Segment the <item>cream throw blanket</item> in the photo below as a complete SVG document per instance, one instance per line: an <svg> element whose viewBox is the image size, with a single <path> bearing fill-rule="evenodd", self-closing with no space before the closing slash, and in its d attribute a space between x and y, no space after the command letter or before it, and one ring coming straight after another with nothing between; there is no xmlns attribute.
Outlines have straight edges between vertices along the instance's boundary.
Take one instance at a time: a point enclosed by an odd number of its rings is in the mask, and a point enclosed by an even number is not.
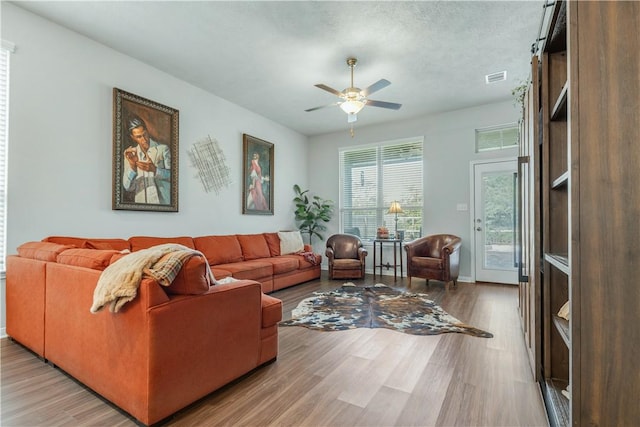
<svg viewBox="0 0 640 427"><path fill-rule="evenodd" d="M167 269L173 271L173 277L169 276L169 280L161 280L161 284L165 286L169 285L184 263L191 256L196 255L205 256L200 252L178 244L169 243L160 245L134 252L120 259L106 268L102 273L94 290L93 303L90 312L95 313L101 310L108 304L111 312L118 312L123 305L136 297L138 288L143 277L159 278L155 272L167 267L157 262L167 254L174 252L181 252L187 255L170 257L169 261L175 263ZM206 268L212 284L214 280L209 268ZM165 276L170 273L164 272Z"/></svg>

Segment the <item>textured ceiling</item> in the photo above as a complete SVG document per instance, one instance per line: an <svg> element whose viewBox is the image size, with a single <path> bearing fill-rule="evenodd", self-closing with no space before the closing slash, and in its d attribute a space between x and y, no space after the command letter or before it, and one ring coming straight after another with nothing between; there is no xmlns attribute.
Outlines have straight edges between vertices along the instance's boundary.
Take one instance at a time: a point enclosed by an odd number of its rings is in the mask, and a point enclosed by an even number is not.
<svg viewBox="0 0 640 427"><path fill-rule="evenodd" d="M357 127L415 117L509 99L513 88L529 75L530 48L537 35L544 1L531 1L496 1L338 2L202 1L113 2L91 1L30 1L13 3L239 105L307 135L313 135L347 129L346 116L337 106L306 113L308 108L335 102L334 96L313 86L320 82L339 90L349 87L349 72L345 59L351 55L359 59L355 72L355 85L364 88L384 77L393 83L369 98L404 104L398 111L367 106L358 115ZM486 85L485 74L507 70L507 81Z"/></svg>

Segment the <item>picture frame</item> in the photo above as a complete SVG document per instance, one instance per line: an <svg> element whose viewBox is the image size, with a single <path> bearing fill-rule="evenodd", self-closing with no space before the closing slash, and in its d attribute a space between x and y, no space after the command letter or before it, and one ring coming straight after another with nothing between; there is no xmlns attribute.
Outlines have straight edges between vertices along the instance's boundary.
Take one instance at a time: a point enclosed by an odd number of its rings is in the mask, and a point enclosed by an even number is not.
<svg viewBox="0 0 640 427"><path fill-rule="evenodd" d="M179 114L178 110L114 87L113 92L113 163L112 186L112 210L132 210L178 212L178 155L179 133Z"/></svg>
<svg viewBox="0 0 640 427"><path fill-rule="evenodd" d="M252 136L247 134L243 134L243 166L242 213L252 215L274 215L274 144Z"/></svg>

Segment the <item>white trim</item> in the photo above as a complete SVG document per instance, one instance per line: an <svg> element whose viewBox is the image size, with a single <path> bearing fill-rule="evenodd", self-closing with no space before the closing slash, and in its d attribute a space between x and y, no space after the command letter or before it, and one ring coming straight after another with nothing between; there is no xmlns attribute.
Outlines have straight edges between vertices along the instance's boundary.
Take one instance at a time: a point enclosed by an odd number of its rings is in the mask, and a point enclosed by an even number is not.
<svg viewBox="0 0 640 427"><path fill-rule="evenodd" d="M508 123L507 123L496 125L489 126L475 129L476 132L481 131L479 132L488 131L506 129L514 127L518 127L518 122L510 122Z"/></svg>
<svg viewBox="0 0 640 427"><path fill-rule="evenodd" d="M7 211L8 159L9 116L9 105L10 89L9 85L10 65L10 55L15 49L15 44L2 39L2 46L0 49L0 55L2 59L2 104L3 112L0 125L2 134L0 135L2 149L0 156L3 162L0 179L2 194L3 209L0 213L0 221L2 237L0 243L0 270L4 271L6 268L6 254L7 223L6 219Z"/></svg>
<svg viewBox="0 0 640 427"><path fill-rule="evenodd" d="M343 151L356 149L361 148L378 147L384 145L391 145L407 143L416 142L422 142L424 145L424 135L412 137L390 140L385 140L367 144L360 144L341 147L337 148L339 153Z"/></svg>

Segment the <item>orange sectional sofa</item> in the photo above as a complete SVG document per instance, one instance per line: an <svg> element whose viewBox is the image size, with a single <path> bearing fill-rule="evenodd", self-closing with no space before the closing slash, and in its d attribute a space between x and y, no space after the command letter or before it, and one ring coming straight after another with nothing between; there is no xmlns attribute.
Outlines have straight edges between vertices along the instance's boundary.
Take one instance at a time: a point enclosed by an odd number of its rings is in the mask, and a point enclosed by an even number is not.
<svg viewBox="0 0 640 427"><path fill-rule="evenodd" d="M278 233L265 234L166 238L139 236L123 239L91 239L58 236L20 245L17 255L7 256L6 285L6 330L8 335L69 374L147 425L158 422L202 397L258 367L276 359L278 351L278 323L282 317L282 302L264 293L320 277L320 255L281 254ZM171 285L165 288L149 277L142 280L136 298L126 304L115 314L105 309L97 313L90 313L94 291L102 270L125 255L122 250L136 251L164 243L178 243L202 252L206 260L198 256L190 258ZM222 284L210 284L205 264L209 264L217 281L232 276L235 280Z"/></svg>

